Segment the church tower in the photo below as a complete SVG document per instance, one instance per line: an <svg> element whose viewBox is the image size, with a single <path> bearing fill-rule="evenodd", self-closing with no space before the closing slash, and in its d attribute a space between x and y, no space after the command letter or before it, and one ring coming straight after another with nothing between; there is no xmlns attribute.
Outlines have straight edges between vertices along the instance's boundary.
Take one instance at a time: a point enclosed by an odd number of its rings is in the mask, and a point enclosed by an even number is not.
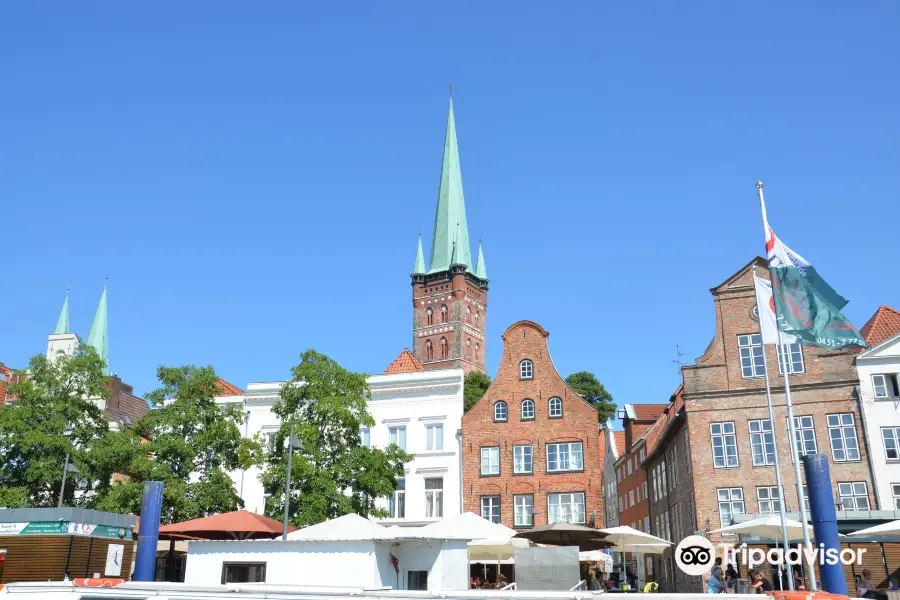
<svg viewBox="0 0 900 600"><path fill-rule="evenodd" d="M447 124L439 189L429 262L426 268L420 236L412 276L413 324L413 352L426 369L461 368L467 373L473 370L485 372L486 356L486 317L488 281L483 251L479 241L477 259L473 264L467 224L453 107L451 97Z"/></svg>

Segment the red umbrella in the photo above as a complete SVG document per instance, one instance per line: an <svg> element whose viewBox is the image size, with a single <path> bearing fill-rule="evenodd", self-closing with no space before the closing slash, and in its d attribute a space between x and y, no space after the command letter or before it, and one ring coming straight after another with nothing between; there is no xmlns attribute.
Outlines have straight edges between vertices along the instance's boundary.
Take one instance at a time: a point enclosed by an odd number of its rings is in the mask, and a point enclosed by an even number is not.
<svg viewBox="0 0 900 600"><path fill-rule="evenodd" d="M159 532L161 538L186 538L216 540L270 539L281 535L283 530L283 523L262 515L242 510L161 526ZM288 532L297 530L289 526Z"/></svg>

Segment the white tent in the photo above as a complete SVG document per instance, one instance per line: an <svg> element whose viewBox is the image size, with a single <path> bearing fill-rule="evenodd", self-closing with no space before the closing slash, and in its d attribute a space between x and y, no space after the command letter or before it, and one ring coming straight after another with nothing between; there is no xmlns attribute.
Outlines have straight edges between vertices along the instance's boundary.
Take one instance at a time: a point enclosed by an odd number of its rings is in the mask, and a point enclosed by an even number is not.
<svg viewBox="0 0 900 600"><path fill-rule="evenodd" d="M770 515L739 523L711 531L710 533L742 534L774 539L781 543L783 535L780 515ZM798 520L786 519L787 531L789 539L803 539L803 525ZM813 536L813 527L806 525L811 537Z"/></svg>
<svg viewBox="0 0 900 600"><path fill-rule="evenodd" d="M896 520L894 521L871 527L854 532L847 535L852 536L879 535L900 535L900 520Z"/></svg>
<svg viewBox="0 0 900 600"><path fill-rule="evenodd" d="M507 560L513 557L516 548L528 548L531 544L527 540L515 537L516 531L503 525L494 523L470 512L466 512L421 528L417 534L431 538L472 540L468 543L469 561L489 561Z"/></svg>
<svg viewBox="0 0 900 600"><path fill-rule="evenodd" d="M387 540L396 539L397 534L378 524L356 514L352 513L289 533L287 539L293 541L356 541Z"/></svg>

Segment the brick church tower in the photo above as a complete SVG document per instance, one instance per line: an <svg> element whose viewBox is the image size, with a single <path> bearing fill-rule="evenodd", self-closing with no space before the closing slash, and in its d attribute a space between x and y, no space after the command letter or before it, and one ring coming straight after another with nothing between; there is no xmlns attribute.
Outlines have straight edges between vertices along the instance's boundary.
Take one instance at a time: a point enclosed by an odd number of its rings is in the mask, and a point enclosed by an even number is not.
<svg viewBox="0 0 900 600"><path fill-rule="evenodd" d="M480 242L474 269L472 265L453 108L451 97L443 155L440 183L429 264L426 270L421 239L419 239L412 280L413 320L413 352L426 369L461 368L467 373L473 370L485 371L486 349L486 317L488 281L484 257Z"/></svg>

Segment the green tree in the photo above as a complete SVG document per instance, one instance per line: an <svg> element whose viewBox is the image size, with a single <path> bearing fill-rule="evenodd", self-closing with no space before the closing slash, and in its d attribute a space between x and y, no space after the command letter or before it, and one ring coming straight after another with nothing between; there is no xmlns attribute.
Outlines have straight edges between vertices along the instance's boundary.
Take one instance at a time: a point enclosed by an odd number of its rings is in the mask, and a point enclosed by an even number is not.
<svg viewBox="0 0 900 600"><path fill-rule="evenodd" d="M613 402L613 397L598 380L592 372L588 371L581 371L569 375L565 380L567 384L587 401L591 403L597 408L599 416L599 422L604 423L615 416L616 405Z"/></svg>
<svg viewBox="0 0 900 600"><path fill-rule="evenodd" d="M96 459L111 474L115 472L125 476L114 480L106 479L95 507L113 512L140 513L143 481L155 480L164 482L162 522L177 522L242 508L242 502L235 490L229 472L247 468L262 460L262 449L258 441L242 438L240 427L243 416L238 404L218 405L214 399L218 392L218 379L213 368L189 365L175 368L161 367L156 371L161 387L148 395L154 407L130 429L110 433L95 446Z"/></svg>
<svg viewBox="0 0 900 600"><path fill-rule="evenodd" d="M490 377L481 371L473 370L466 375L464 379L464 411L468 412L484 395L491 383Z"/></svg>
<svg viewBox="0 0 900 600"><path fill-rule="evenodd" d="M105 387L108 380L103 373L103 363L92 346L80 345L73 356L62 355L51 359L41 356L32 357L27 373L9 388L8 393L18 398L0 408L0 507L38 507L57 506L66 456L79 473L69 475L63 499L66 505L88 506L93 498L98 469L92 458L91 450L98 440L107 434L108 426L98 402L110 393ZM80 490L77 501L74 494L77 486Z"/></svg>
<svg viewBox="0 0 900 600"><path fill-rule="evenodd" d="M360 435L361 428L374 426L374 421L367 411L369 392L365 375L348 371L328 357L313 350L307 350L300 355L300 362L292 370L292 379L281 388L281 400L272 408L282 422L262 478L265 488L271 495L267 505L267 513L274 518L282 518L287 460L286 442L293 424L295 437L301 442L302 448L294 450L291 472L291 495L288 520L297 527L317 523L352 512L365 516L387 516L386 511L375 507L376 499L390 497L397 488L397 478L403 476L403 467L412 457L393 444L384 450L362 446Z"/></svg>

